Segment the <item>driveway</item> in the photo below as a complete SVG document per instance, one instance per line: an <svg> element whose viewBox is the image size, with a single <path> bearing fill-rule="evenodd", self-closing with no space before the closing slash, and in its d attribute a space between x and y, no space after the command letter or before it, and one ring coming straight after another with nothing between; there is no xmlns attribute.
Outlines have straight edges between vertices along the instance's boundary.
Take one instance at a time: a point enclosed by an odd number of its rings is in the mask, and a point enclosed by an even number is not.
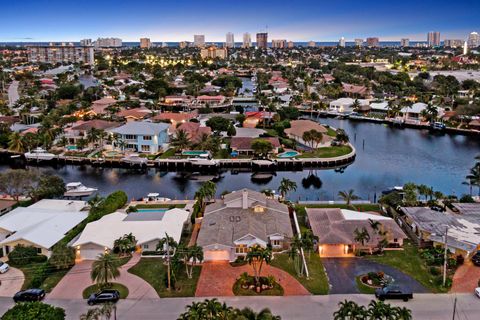
<svg viewBox="0 0 480 320"><path fill-rule="evenodd" d="M10 267L9 271L0 275L0 297L12 297L16 292L20 291L24 282L24 275L22 271L16 268Z"/></svg>
<svg viewBox="0 0 480 320"><path fill-rule="evenodd" d="M393 278L395 282L401 284L416 293L425 293L429 291L415 280L409 276L398 270L389 266L380 264L366 259L358 258L322 258L322 262L326 270L331 287L330 294L344 294L359 293L356 283L355 278L360 275L370 272L375 272L382 271Z"/></svg>
<svg viewBox="0 0 480 320"><path fill-rule="evenodd" d="M136 265L139 261L142 256L138 253L134 253L131 259L124 265L120 269L120 276L113 281L124 285L128 288L129 292L128 299L152 299L159 298L158 294L152 286L147 282L141 278L135 275L128 272L128 268L129 269Z"/></svg>
<svg viewBox="0 0 480 320"><path fill-rule="evenodd" d="M480 267L475 266L471 261L465 261L465 263L458 268L455 273L453 277L453 281L452 286L450 292L453 293L472 293L477 286L478 288L478 281L480 278Z"/></svg>
<svg viewBox="0 0 480 320"><path fill-rule="evenodd" d="M200 297L207 297L230 296L234 296L232 289L236 280L243 272L247 272L253 276L253 268L248 264L243 266L233 267L227 262L208 262L203 264L196 291L195 296ZM265 264L262 268L262 275L264 276L273 275L278 283L283 287L285 296L300 295L308 295L310 294L296 279L286 272L277 268Z"/></svg>

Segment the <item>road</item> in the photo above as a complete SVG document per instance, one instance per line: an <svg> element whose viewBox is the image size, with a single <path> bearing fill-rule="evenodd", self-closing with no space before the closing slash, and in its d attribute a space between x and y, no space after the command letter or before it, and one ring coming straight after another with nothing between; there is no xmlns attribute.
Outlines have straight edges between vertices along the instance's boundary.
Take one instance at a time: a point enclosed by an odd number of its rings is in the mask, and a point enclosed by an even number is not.
<svg viewBox="0 0 480 320"><path fill-rule="evenodd" d="M8 89L9 107L12 107L16 102L19 98L18 85L19 87L19 81L13 81L10 85Z"/></svg>
<svg viewBox="0 0 480 320"><path fill-rule="evenodd" d="M333 314L338 308L338 303L346 299L353 300L360 304L367 305L371 299L372 295L364 295L356 294L351 295L304 296L286 297L231 297L218 299L232 306L242 308L247 306L257 311L266 307L270 308L274 314L280 315L283 320L298 319L307 320L332 319ZM185 306L194 301L200 301L204 299L192 298L170 298L168 299L145 299L139 300L129 299L121 301L117 304L117 319L124 320L176 319L185 310ZM391 304L409 307L412 311L413 319L451 320L453 313L453 304L455 296L450 294L416 294L414 299L407 302L392 301ZM457 305L456 320L469 320L479 319L480 309L480 300L472 294L457 294ZM64 308L67 312L67 319L78 320L81 314L89 309L84 300L47 300L45 302ZM12 306L14 302L9 298L0 298L0 315Z"/></svg>

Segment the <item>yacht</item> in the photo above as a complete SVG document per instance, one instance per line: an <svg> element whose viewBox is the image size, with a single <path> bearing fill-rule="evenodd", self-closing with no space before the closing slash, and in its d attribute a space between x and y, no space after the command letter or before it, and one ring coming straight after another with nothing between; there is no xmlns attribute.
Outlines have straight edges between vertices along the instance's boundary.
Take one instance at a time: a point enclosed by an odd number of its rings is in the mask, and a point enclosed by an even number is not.
<svg viewBox="0 0 480 320"><path fill-rule="evenodd" d="M98 190L99 189L84 186L81 182L71 182L66 184L66 191L63 196L70 197L80 197L89 196L94 192Z"/></svg>
<svg viewBox="0 0 480 320"><path fill-rule="evenodd" d="M186 160L190 161L193 165L206 166L216 166L218 163L219 162L213 159L209 159L208 157L198 157L196 158L189 158Z"/></svg>
<svg viewBox="0 0 480 320"><path fill-rule="evenodd" d="M133 153L121 159L122 161L123 162L131 164L137 164L142 165L147 163L149 159L141 157L140 158L139 154Z"/></svg>
<svg viewBox="0 0 480 320"><path fill-rule="evenodd" d="M37 148L33 150L26 153L25 154L25 158L28 160L47 160L45 161L52 160L55 156L55 154L49 153L44 149L42 148Z"/></svg>
<svg viewBox="0 0 480 320"><path fill-rule="evenodd" d="M147 196L142 199L143 201L147 202L151 201L158 202L164 202L171 201L171 199L169 198L164 197L160 197L160 194L158 193L149 193Z"/></svg>

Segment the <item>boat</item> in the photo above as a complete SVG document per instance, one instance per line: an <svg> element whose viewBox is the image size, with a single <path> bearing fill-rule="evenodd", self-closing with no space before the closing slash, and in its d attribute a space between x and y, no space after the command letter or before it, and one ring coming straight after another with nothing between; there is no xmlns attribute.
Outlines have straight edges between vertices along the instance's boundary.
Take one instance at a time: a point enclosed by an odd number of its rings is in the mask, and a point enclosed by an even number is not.
<svg viewBox="0 0 480 320"><path fill-rule="evenodd" d="M133 153L121 159L121 161L132 165L138 164L139 165L143 165L147 163L148 161L148 159L146 158L140 157L140 155L136 153Z"/></svg>
<svg viewBox="0 0 480 320"><path fill-rule="evenodd" d="M265 183L271 181L276 174L273 172L256 172L251 175L251 181L254 182L261 182Z"/></svg>
<svg viewBox="0 0 480 320"><path fill-rule="evenodd" d="M63 196L70 197L80 197L89 196L94 192L98 190L99 189L84 186L81 182L71 182L66 184L66 191Z"/></svg>
<svg viewBox="0 0 480 320"><path fill-rule="evenodd" d="M143 201L149 202L150 201L162 202L171 201L171 199L169 198L164 197L160 197L160 194L158 193L150 193L145 197L144 196Z"/></svg>
<svg viewBox="0 0 480 320"><path fill-rule="evenodd" d="M191 162L193 165L206 166L214 166L218 165L218 161L204 157L200 157L196 158L188 158L187 160Z"/></svg>
<svg viewBox="0 0 480 320"><path fill-rule="evenodd" d="M26 153L25 154L25 158L28 160L43 160L48 161L53 159L56 155L48 152L45 149L41 148L37 148L33 150Z"/></svg>
<svg viewBox="0 0 480 320"><path fill-rule="evenodd" d="M431 128L434 130L445 130L446 126L444 123L440 122L435 122L431 124Z"/></svg>
<svg viewBox="0 0 480 320"><path fill-rule="evenodd" d="M259 159L257 160L253 160L252 163L259 166L270 166L275 164L275 162L270 160L265 160Z"/></svg>

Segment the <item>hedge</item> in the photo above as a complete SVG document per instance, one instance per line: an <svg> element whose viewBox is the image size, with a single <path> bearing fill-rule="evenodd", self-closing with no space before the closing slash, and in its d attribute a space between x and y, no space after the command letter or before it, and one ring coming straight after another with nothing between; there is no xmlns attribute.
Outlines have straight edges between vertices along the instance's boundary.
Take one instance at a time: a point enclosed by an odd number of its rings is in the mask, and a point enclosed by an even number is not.
<svg viewBox="0 0 480 320"><path fill-rule="evenodd" d="M33 263L39 263L47 261L47 257L43 255L39 255L36 248L32 246L17 245L8 255L9 263L13 266L24 266Z"/></svg>

